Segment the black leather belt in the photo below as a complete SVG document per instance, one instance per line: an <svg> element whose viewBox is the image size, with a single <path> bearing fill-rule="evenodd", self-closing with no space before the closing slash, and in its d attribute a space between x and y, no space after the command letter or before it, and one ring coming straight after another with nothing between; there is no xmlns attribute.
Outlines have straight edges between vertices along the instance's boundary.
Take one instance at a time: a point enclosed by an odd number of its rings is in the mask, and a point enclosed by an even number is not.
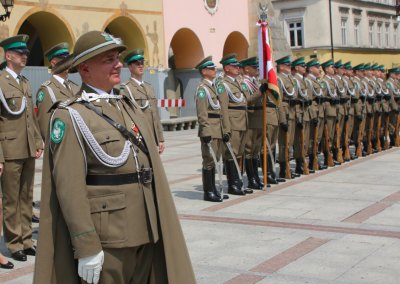
<svg viewBox="0 0 400 284"><path fill-rule="evenodd" d="M247 109L250 110L261 110L264 108L261 106L248 106Z"/></svg>
<svg viewBox="0 0 400 284"><path fill-rule="evenodd" d="M373 104L375 100L375 98L373 97L368 97L367 99L368 103Z"/></svg>
<svg viewBox="0 0 400 284"><path fill-rule="evenodd" d="M228 109L241 110L247 110L247 106L229 106Z"/></svg>
<svg viewBox="0 0 400 284"><path fill-rule="evenodd" d="M276 108L277 106L275 104L271 102L267 102L267 107L272 108Z"/></svg>
<svg viewBox="0 0 400 284"><path fill-rule="evenodd" d="M336 105L340 103L340 100L338 99L332 99L329 101L331 105Z"/></svg>
<svg viewBox="0 0 400 284"><path fill-rule="evenodd" d="M390 101L391 97L390 95L384 95L384 100L389 101Z"/></svg>
<svg viewBox="0 0 400 284"><path fill-rule="evenodd" d="M358 98L351 98L351 103L353 104L358 102Z"/></svg>
<svg viewBox="0 0 400 284"><path fill-rule="evenodd" d="M362 102L365 102L366 100L366 96L361 96L360 98Z"/></svg>
<svg viewBox="0 0 400 284"><path fill-rule="evenodd" d="M348 99L346 98L340 98L340 104L345 104L346 103Z"/></svg>
<svg viewBox="0 0 400 284"><path fill-rule="evenodd" d="M148 169L143 169L138 173L119 174L115 175L86 175L86 184L95 186L108 185L120 185L127 184L140 183L144 184L152 182L152 177L153 173L151 168L146 168Z"/></svg>
<svg viewBox="0 0 400 284"><path fill-rule="evenodd" d="M288 103L290 107L293 107L297 104L299 103L295 100L293 99L290 100L284 100L284 102Z"/></svg>
<svg viewBox="0 0 400 284"><path fill-rule="evenodd" d="M318 103L319 104L321 104L325 102L325 98L323 97L317 97L313 99L315 100L314 101Z"/></svg>
<svg viewBox="0 0 400 284"><path fill-rule="evenodd" d="M208 118L222 118L222 115L221 114L213 113L208 113Z"/></svg>

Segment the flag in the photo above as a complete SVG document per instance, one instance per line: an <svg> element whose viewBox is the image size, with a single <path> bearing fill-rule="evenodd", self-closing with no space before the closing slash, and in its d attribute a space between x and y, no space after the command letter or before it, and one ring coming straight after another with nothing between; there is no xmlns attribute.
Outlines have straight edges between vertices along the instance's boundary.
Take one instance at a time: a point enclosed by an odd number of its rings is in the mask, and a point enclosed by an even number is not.
<svg viewBox="0 0 400 284"><path fill-rule="evenodd" d="M268 22L266 21L259 20L257 24L259 28L258 39L258 47L259 69L259 77L262 82L268 84L268 88L271 92L270 98L275 105L280 105L281 97L276 74L273 65L272 52L270 43L268 26Z"/></svg>

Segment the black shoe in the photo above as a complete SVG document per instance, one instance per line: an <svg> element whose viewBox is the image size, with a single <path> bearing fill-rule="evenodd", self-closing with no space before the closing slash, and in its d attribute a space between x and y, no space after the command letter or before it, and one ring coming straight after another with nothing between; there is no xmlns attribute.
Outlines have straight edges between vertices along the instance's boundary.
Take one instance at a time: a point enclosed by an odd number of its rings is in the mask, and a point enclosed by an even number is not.
<svg viewBox="0 0 400 284"><path fill-rule="evenodd" d="M267 183L270 184L278 184L278 181L274 178L273 178L271 174L268 174L267 179Z"/></svg>
<svg viewBox="0 0 400 284"><path fill-rule="evenodd" d="M0 262L0 268L7 269L12 269L14 268L14 264L11 262L9 261L5 264L1 264Z"/></svg>
<svg viewBox="0 0 400 284"><path fill-rule="evenodd" d="M326 170L328 167L325 165L321 165L323 164L319 165L319 170Z"/></svg>
<svg viewBox="0 0 400 284"><path fill-rule="evenodd" d="M212 192L204 192L204 198L202 198L206 201L215 202L222 202L222 198L220 197L219 197Z"/></svg>
<svg viewBox="0 0 400 284"><path fill-rule="evenodd" d="M202 169L202 175L203 187L204 195L203 199L206 201L217 202L221 202L222 200L221 194L219 193L215 187L215 184L213 178L215 179L215 173L213 169Z"/></svg>
<svg viewBox="0 0 400 284"><path fill-rule="evenodd" d="M341 165L341 163L337 161L334 160L333 163L334 161L334 166Z"/></svg>
<svg viewBox="0 0 400 284"><path fill-rule="evenodd" d="M315 170L311 169L309 169L309 173L311 174L315 173Z"/></svg>
<svg viewBox="0 0 400 284"><path fill-rule="evenodd" d="M285 182L286 182L286 179L278 177L275 179L278 183Z"/></svg>
<svg viewBox="0 0 400 284"><path fill-rule="evenodd" d="M364 157L368 156L368 153L366 151L362 151L362 157Z"/></svg>
<svg viewBox="0 0 400 284"><path fill-rule="evenodd" d="M21 261L26 261L27 259L27 257L25 253L23 252L25 251L19 250L21 251L17 251L13 253L11 254L13 255L11 255L14 260Z"/></svg>
<svg viewBox="0 0 400 284"><path fill-rule="evenodd" d="M38 217L35 215L33 215L32 218L32 223L39 223L39 219L40 221L39 217Z"/></svg>
<svg viewBox="0 0 400 284"><path fill-rule="evenodd" d="M246 195L246 193L243 189L243 184L239 177L236 167L233 160L227 160L225 163L227 176L228 186L228 192L229 194L238 195Z"/></svg>
<svg viewBox="0 0 400 284"><path fill-rule="evenodd" d="M247 194L252 194L253 192L253 190L249 188L245 188L247 189L244 189L244 192ZM259 189L262 190L262 189L263 188Z"/></svg>
<svg viewBox="0 0 400 284"><path fill-rule="evenodd" d="M302 175L295 172L291 171L292 178L296 178L301 176Z"/></svg>
<svg viewBox="0 0 400 284"><path fill-rule="evenodd" d="M34 247L30 247L32 248L24 249L23 253L24 251L25 255L29 255L34 256L36 255L36 248Z"/></svg>

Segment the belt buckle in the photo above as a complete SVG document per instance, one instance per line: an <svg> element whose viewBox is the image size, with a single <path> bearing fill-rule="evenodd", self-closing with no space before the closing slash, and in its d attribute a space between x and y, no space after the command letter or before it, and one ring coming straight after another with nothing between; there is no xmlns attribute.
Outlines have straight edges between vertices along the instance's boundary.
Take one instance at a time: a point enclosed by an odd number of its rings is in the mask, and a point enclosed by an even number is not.
<svg viewBox="0 0 400 284"><path fill-rule="evenodd" d="M140 180L143 184L147 184L152 182L152 178L153 174L152 168L142 168L140 172L139 173Z"/></svg>

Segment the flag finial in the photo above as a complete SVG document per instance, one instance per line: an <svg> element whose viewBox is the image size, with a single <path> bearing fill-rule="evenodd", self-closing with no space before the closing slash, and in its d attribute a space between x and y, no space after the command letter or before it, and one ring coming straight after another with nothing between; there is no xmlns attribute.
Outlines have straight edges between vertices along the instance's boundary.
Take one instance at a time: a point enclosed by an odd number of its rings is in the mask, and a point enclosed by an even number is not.
<svg viewBox="0 0 400 284"><path fill-rule="evenodd" d="M264 4L259 3L259 8L260 12L259 17L262 22L265 22L266 21L268 16L267 17L268 8L266 4L262 5Z"/></svg>

